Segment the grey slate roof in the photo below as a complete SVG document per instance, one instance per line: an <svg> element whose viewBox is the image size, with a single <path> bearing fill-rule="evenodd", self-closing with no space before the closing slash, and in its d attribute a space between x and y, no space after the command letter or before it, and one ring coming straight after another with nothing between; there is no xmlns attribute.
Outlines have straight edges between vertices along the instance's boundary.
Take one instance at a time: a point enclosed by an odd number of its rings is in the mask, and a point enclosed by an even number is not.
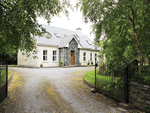
<svg viewBox="0 0 150 113"><path fill-rule="evenodd" d="M74 34L77 38L76 34L76 31L73 31L65 29L52 26L45 25L41 25L45 28L46 28L47 31L51 33L52 37L49 39L44 36L45 37L37 37L36 35L37 44L40 45L40 44L43 45L52 45L60 47L66 46L64 45L73 38L73 36ZM95 48L94 44L90 45L85 41L87 40L91 43L92 43L91 39L87 36L85 35L81 35L81 38L78 38L80 41L79 41L82 47L82 48L89 49L93 49L91 50L95 49ZM60 38L56 37L54 33L58 33L59 36L60 34ZM100 50L100 48L97 49ZM68 36L65 36L66 35Z"/></svg>

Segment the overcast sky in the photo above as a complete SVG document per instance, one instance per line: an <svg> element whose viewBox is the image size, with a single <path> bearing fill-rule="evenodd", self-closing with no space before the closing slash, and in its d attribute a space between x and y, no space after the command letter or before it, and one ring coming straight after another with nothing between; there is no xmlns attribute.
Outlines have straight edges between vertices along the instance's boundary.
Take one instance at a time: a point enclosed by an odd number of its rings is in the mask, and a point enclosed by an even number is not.
<svg viewBox="0 0 150 113"><path fill-rule="evenodd" d="M83 19L82 14L79 9L78 11L76 10L74 10L74 12L70 10L69 11L69 19L71 20L68 20L66 16L62 13L59 15L62 17L53 17L50 24L52 26L63 28L71 30L74 30L75 32L76 28L80 27L82 29L81 33L85 35L89 36L89 37L92 41L94 40L94 36L92 33L90 36L90 33L92 29L91 25L92 25L91 23L87 23L85 24ZM38 18L38 22L41 24L46 24L47 26L47 22L42 18ZM76 2L76 0L70 0L72 5L74 6Z"/></svg>

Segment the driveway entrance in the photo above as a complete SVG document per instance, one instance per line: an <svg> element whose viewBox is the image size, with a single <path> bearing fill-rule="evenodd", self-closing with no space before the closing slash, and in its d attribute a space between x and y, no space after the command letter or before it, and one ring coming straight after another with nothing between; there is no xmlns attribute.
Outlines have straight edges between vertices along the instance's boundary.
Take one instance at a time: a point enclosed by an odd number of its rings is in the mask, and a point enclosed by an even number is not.
<svg viewBox="0 0 150 113"><path fill-rule="evenodd" d="M19 68L15 67L13 68L8 68L13 71L17 71L19 79L24 81L22 88L20 88L16 87L17 82L11 83L15 85L14 86L13 91L10 91L8 96L9 96L4 104L6 109L5 110L6 113L14 112L21 113L74 113L104 113L114 113L118 112L115 108L107 106L100 101L83 93L86 89L78 90L79 86L77 84L74 80L76 80L75 76L79 76L80 77L86 72L92 70L94 70L94 67L84 67L62 68ZM89 88L86 85L85 86L85 88ZM90 93L90 90L88 90L88 93Z"/></svg>

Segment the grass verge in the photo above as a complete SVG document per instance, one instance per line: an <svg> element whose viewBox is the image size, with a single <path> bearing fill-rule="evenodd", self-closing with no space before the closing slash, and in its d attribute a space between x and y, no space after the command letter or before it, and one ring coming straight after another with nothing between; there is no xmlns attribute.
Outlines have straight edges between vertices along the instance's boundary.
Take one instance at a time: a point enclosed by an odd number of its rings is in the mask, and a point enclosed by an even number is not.
<svg viewBox="0 0 150 113"><path fill-rule="evenodd" d="M123 91L124 86L123 88L124 85L123 78L124 77L119 77L105 76L96 74L96 87L101 90L106 91L111 94L116 96L117 94L117 98L118 96L121 100L124 96ZM95 85L95 70L91 71L90 71L86 73L83 77L83 81L84 80L92 85Z"/></svg>
<svg viewBox="0 0 150 113"><path fill-rule="evenodd" d="M5 69L1 69L0 72L0 85L4 83L5 81L6 83L6 70ZM8 70L8 79L9 79L11 74L12 74L11 70Z"/></svg>

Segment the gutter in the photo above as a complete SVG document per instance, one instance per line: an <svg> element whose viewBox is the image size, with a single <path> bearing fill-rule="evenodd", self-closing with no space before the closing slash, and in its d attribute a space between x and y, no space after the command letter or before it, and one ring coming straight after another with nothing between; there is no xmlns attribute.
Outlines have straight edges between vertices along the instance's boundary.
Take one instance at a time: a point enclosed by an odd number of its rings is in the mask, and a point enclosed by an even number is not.
<svg viewBox="0 0 150 113"><path fill-rule="evenodd" d="M58 47L59 45L47 44L41 43L37 43L37 46L51 46Z"/></svg>

